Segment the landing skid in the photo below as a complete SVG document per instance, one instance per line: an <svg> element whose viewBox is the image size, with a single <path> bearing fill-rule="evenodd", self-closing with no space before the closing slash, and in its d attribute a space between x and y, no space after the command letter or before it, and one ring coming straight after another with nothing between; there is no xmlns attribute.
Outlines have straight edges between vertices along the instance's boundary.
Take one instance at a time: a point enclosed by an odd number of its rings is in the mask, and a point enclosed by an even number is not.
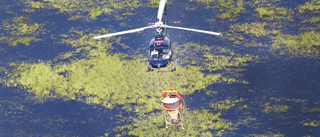
<svg viewBox="0 0 320 137"><path fill-rule="evenodd" d="M175 59L174 62L174 68L172 70L158 71L158 73L171 72L172 72L176 71L177 61L177 59Z"/></svg>
<svg viewBox="0 0 320 137"><path fill-rule="evenodd" d="M148 66L150 65L149 61L146 61L147 67L147 71L145 72L149 72L154 70Z"/></svg>

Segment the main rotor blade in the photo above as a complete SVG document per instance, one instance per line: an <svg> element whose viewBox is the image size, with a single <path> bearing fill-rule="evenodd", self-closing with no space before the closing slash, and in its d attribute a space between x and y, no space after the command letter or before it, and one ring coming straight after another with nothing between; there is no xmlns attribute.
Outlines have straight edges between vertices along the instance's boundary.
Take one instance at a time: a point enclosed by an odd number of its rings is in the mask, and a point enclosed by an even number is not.
<svg viewBox="0 0 320 137"><path fill-rule="evenodd" d="M152 25L150 26L144 27L130 30L124 31L113 33L102 35L96 36L92 38L97 39L98 39L102 38L115 36L120 35L121 35L129 33L137 32L142 31L146 29L152 28L156 25Z"/></svg>
<svg viewBox="0 0 320 137"><path fill-rule="evenodd" d="M158 17L159 21L160 23L163 15L163 13L165 8L166 0L160 0L159 5L157 19Z"/></svg>
<svg viewBox="0 0 320 137"><path fill-rule="evenodd" d="M209 31L194 29L188 28L178 27L165 25L164 27L176 29L184 30L197 32L202 33L213 35L219 36L221 33Z"/></svg>

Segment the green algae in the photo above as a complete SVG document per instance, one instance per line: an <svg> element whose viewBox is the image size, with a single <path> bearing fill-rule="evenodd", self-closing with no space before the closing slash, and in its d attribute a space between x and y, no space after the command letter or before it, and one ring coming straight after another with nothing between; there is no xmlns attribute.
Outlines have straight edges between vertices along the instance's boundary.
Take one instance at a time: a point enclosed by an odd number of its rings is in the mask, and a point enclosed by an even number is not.
<svg viewBox="0 0 320 137"><path fill-rule="evenodd" d="M107 108L112 108L116 105L137 104L135 112L150 112L156 109L161 109L157 104L161 97L161 90L170 88L165 82L161 74L153 73L146 74L144 62L140 60L125 61L121 61L118 56L110 56L101 56L88 60L83 59L83 60L74 61L70 64L55 65L52 69L52 64L44 63L30 64L22 63L17 69L15 74L18 84L32 93L39 97L48 97L54 95L73 100L78 97L85 96L87 104L101 105ZM167 74L166 76L181 94L191 94L196 91L205 89L206 86L214 82L214 77L210 76L205 77L197 68L193 67L179 69L178 73Z"/></svg>
<svg viewBox="0 0 320 137"><path fill-rule="evenodd" d="M227 99L223 101L219 101L211 104L210 107L214 109L215 111L220 110L228 110L233 107L235 107L237 103L239 103L243 102L243 99L241 98L238 100L233 100L230 98Z"/></svg>
<svg viewBox="0 0 320 137"><path fill-rule="evenodd" d="M277 134L268 132L267 134L252 134L249 136L258 137L285 137L285 135L278 133Z"/></svg>
<svg viewBox="0 0 320 137"><path fill-rule="evenodd" d="M271 6L273 7L260 7L256 8L256 11L259 17L264 20L268 20L281 19L287 19L291 21L292 21L292 15L294 14L293 10L282 7L277 7Z"/></svg>
<svg viewBox="0 0 320 137"><path fill-rule="evenodd" d="M31 8L36 9L44 8L45 6L45 4L41 2L37 1L38 2L31 1L26 2L28 3Z"/></svg>
<svg viewBox="0 0 320 137"><path fill-rule="evenodd" d="M173 45L174 51L180 51L174 53L178 57L179 62L182 66L186 65L197 66L203 70L208 71L212 74L216 74L216 82L221 82L230 84L235 83L242 83L242 81L238 79L239 77L240 68L246 66L248 63L253 62L258 58L257 56L247 55L249 54L243 55L235 53L231 50L217 46L211 45L210 46L206 45L201 45L194 43L190 42L183 45Z"/></svg>
<svg viewBox="0 0 320 137"><path fill-rule="evenodd" d="M271 21L275 19L280 20L286 20L293 21L293 16L294 12L292 9L278 6L280 4L279 1L280 0L253 0L252 2L248 2L251 7L255 9L256 12L258 17L263 20Z"/></svg>
<svg viewBox="0 0 320 137"><path fill-rule="evenodd" d="M280 113L287 112L289 108L288 106L284 105L272 105L271 107L269 103L265 103L264 105L264 109L263 112L266 113L272 113L270 112Z"/></svg>
<svg viewBox="0 0 320 137"><path fill-rule="evenodd" d="M22 12L27 14L31 14L35 13L35 10L33 9L23 9Z"/></svg>
<svg viewBox="0 0 320 137"><path fill-rule="evenodd" d="M174 51L180 51L176 53L183 62L180 63L183 65L192 65L192 60L197 62L194 62L194 65L199 66L203 66L203 68L212 72L225 69L227 68L236 67L246 66L247 64L248 63L253 61L256 57L248 55L249 54L243 55L234 53L233 51L222 47L210 45L211 46L205 45L200 45L192 42L181 45L175 45L174 47ZM188 55L189 56L184 56L184 55ZM200 55L201 57L198 56Z"/></svg>
<svg viewBox="0 0 320 137"><path fill-rule="evenodd" d="M311 113L320 112L320 108L314 108L307 110L307 112Z"/></svg>
<svg viewBox="0 0 320 137"><path fill-rule="evenodd" d="M241 0L219 0L218 3L217 7L216 5L215 7L219 9L219 10L220 15L216 15L219 17L217 18L224 19L231 19L236 17L240 14L245 12L245 7L244 9L243 1Z"/></svg>
<svg viewBox="0 0 320 137"><path fill-rule="evenodd" d="M319 13L320 11L320 1L316 0L312 0L311 2L307 2L303 5L298 6L298 8L297 8L299 12L300 13L302 14L306 12L310 12Z"/></svg>
<svg viewBox="0 0 320 137"><path fill-rule="evenodd" d="M239 32L252 35L258 37L265 36L269 33L266 29L267 24L265 23L267 22L260 23L258 22L255 22L251 23L237 24L230 26L230 31L234 33L236 32L240 33Z"/></svg>
<svg viewBox="0 0 320 137"><path fill-rule="evenodd" d="M69 59L73 56L74 56L75 53L71 52L66 52L68 53L63 53L59 55L56 59L56 61L60 59L61 60Z"/></svg>
<svg viewBox="0 0 320 137"><path fill-rule="evenodd" d="M140 6L141 6L141 2L137 0L128 0L124 1L120 0L112 0L104 1L88 0L84 1L80 0L67 1L63 0L41 0L41 2L37 1L38 2L30 1L29 1L31 9L32 8L37 8L50 7L57 8L62 13L67 13L72 14L76 13L77 14L80 12L87 12L89 17L92 19L94 19L104 14L110 13L110 12L126 8L136 8Z"/></svg>
<svg viewBox="0 0 320 137"><path fill-rule="evenodd" d="M320 17L312 17L312 18L308 20L304 20L300 23L305 23L316 24L320 22Z"/></svg>
<svg viewBox="0 0 320 137"><path fill-rule="evenodd" d="M102 14L104 12L99 8L92 8L89 12L89 17L92 19L94 19ZM105 11L109 12L112 10L106 10Z"/></svg>
<svg viewBox="0 0 320 137"><path fill-rule="evenodd" d="M305 32L298 35L278 35L272 40L273 42L272 46L274 50L282 48L284 48L288 49L291 53L296 54L318 54L319 52L318 48L320 45L320 33L312 31L310 32Z"/></svg>
<svg viewBox="0 0 320 137"><path fill-rule="evenodd" d="M64 36L63 43L69 44L77 50L72 53L66 53L57 58L66 59L71 57L77 53L83 53L85 59L73 60L69 63L52 63L48 62L30 63L21 63L15 70L8 81L14 81L23 88L34 94L40 98L56 98L54 97L76 100L83 98L86 103L96 105L101 105L110 109L117 105L124 105L128 111L134 111L138 113L143 112L150 112L156 109L162 109L157 104L161 97L161 89L172 89L166 81L167 78L174 87L181 95L191 94L197 91L203 90L208 86L220 80L221 75L217 74L213 74L205 76L201 73L202 69L194 66L184 67L178 66L178 71L174 73L163 74L155 73L145 73L146 68L144 60L137 58L130 60L125 59L125 56L119 55L109 55L105 52L113 48L109 42L109 39L99 40L91 39L98 34L91 33L84 36L84 32L71 30L70 35ZM105 32L105 30L101 30L96 33Z"/></svg>
<svg viewBox="0 0 320 137"><path fill-rule="evenodd" d="M18 17L16 17L11 20L12 21L9 20L4 22L1 27L6 31L2 33L9 33L9 36L5 37L1 37L1 41L6 42L13 46L17 46L18 44L22 44L27 46L31 44L33 42L37 42L41 40L41 39L35 37L40 34L38 33L43 33L42 24L34 23L29 23L28 19L22 16Z"/></svg>
<svg viewBox="0 0 320 137"><path fill-rule="evenodd" d="M304 105L308 104L307 103L307 102L306 98L305 100L300 99L296 99L292 98L294 99L286 98L270 98L271 101L278 102L287 102L300 103Z"/></svg>
<svg viewBox="0 0 320 137"><path fill-rule="evenodd" d="M215 0L190 0L190 2L197 2L205 4L207 8L213 7L215 2L217 1Z"/></svg>
<svg viewBox="0 0 320 137"><path fill-rule="evenodd" d="M56 59L66 59L70 58L75 54L83 54L83 59L72 60L68 63L59 62L55 63L46 62L32 63L23 63L19 64L8 80L19 85L30 92L40 98L62 98L66 99L84 101L89 104L100 105L110 109L118 105L123 105L123 109L140 113L151 112L156 109L162 109L158 105L159 100L161 100L161 90L166 89L172 89L166 81L169 79L174 89L178 90L180 94L185 95L192 94L197 91L205 90L207 86L217 82L225 82L230 84L238 81L230 76L223 77L220 73L216 74L212 73L205 76L201 71L205 69L212 71L227 69L229 67L237 67L244 66L253 59L248 55L242 57L229 50L222 48L203 46L193 43L189 43L186 45L176 47L179 48L183 47L179 53L192 52L193 48L194 54L205 51L203 60L206 67L190 66L186 67L177 66L177 72L162 74L156 73L145 73L146 68L144 59L139 56L131 58L131 60L126 60L127 56L116 54L113 55L107 52L112 50L112 43L113 39L94 40L92 37L100 33L106 33L107 31L103 29L92 33L83 32L72 29L68 34L60 35L64 38L62 42L76 48L75 52L62 54ZM215 55L213 51L219 52L219 54L230 54L230 56L222 55Z"/></svg>
<svg viewBox="0 0 320 137"><path fill-rule="evenodd" d="M249 55L248 54L243 56L232 56L218 55L214 55L207 53L202 57L204 57L206 62L205 67L208 70L212 72L228 68L229 67L236 67L245 66L247 63L252 61L253 59L254 58Z"/></svg>
<svg viewBox="0 0 320 137"><path fill-rule="evenodd" d="M320 121L316 121L314 120L309 122L305 122L301 123L304 125L302 126L309 127L320 127Z"/></svg>
<svg viewBox="0 0 320 137"><path fill-rule="evenodd" d="M120 126L113 130L119 132L121 131L123 136L127 135L132 136L155 136L153 135L162 136L218 136L222 136L226 130L232 130L233 123L227 122L221 118L221 113L212 113L207 110L197 111L186 111L182 112L183 123L184 129L179 126L170 126L166 129L164 125L164 117L162 113L153 113L146 115L142 115L132 120L134 122L130 125Z"/></svg>
<svg viewBox="0 0 320 137"><path fill-rule="evenodd" d="M272 20L273 20L273 17L275 13L275 11L271 9L260 7L261 8L257 8L256 11L257 13L258 11L258 16L263 19Z"/></svg>
<svg viewBox="0 0 320 137"><path fill-rule="evenodd" d="M28 46L33 42L37 42L42 40L40 39L38 39L34 37L20 37L18 38L10 38L9 40L11 45L13 46L17 46L18 44L22 44Z"/></svg>
<svg viewBox="0 0 320 137"><path fill-rule="evenodd" d="M245 45L243 46L248 47L268 47L268 45L266 44L260 43L254 42L256 41L253 41L245 43Z"/></svg>
<svg viewBox="0 0 320 137"><path fill-rule="evenodd" d="M108 32L105 29L97 30L95 32L84 35L86 32L74 30L75 29L71 29L68 34L65 34L59 35L64 38L62 41L62 43L68 44L77 49L76 52L76 53L80 53L81 51L85 51L86 55L91 54L91 56L98 56L97 54L98 52L102 52L109 51L113 49L112 45L111 44L113 43L109 43L107 42L111 39L109 38L107 38L103 40L96 40L91 37L98 35L97 33L104 34Z"/></svg>
<svg viewBox="0 0 320 137"><path fill-rule="evenodd" d="M272 34L273 31L270 31L270 28L274 27L266 22L253 22L251 23L235 24L230 26L230 28L228 32L224 34L224 39L228 39L230 41L235 45L241 45L247 47L268 47L268 45L261 43L255 42L257 41L261 38L265 37L271 34Z"/></svg>
<svg viewBox="0 0 320 137"><path fill-rule="evenodd" d="M72 16L66 20L71 21L76 21L82 19L80 18L84 18L84 17L79 15L76 15Z"/></svg>
<svg viewBox="0 0 320 137"><path fill-rule="evenodd" d="M221 19L226 20L226 19L231 20L239 16L240 14L245 12L244 4L242 0L189 0L192 2L198 2L206 5L207 8L209 8L213 7L219 10L219 13L217 14L217 18Z"/></svg>
<svg viewBox="0 0 320 137"><path fill-rule="evenodd" d="M149 6L155 8L157 8L159 6L159 2L161 1L155 0L149 0Z"/></svg>

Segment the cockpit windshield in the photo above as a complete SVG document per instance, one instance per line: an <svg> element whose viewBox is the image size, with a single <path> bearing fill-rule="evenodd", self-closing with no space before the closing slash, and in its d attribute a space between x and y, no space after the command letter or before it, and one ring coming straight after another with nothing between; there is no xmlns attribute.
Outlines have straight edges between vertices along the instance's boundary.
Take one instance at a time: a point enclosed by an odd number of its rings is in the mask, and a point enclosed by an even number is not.
<svg viewBox="0 0 320 137"><path fill-rule="evenodd" d="M156 48L151 48L150 51L150 56L151 60L162 60L169 59L170 55L169 49L168 48L160 47L162 48L158 47Z"/></svg>

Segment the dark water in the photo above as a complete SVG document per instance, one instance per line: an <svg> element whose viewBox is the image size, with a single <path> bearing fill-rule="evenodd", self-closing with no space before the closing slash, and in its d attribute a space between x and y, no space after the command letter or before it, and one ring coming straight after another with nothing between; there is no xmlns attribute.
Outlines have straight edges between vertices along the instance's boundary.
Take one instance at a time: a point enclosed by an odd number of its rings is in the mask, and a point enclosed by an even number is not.
<svg viewBox="0 0 320 137"><path fill-rule="evenodd" d="M205 91L197 92L192 96L184 96L189 110L210 109L210 103L227 99L244 99L233 108L223 112L223 118L233 123L240 123L235 130L227 132L226 136L252 136L258 134L280 133L286 136L320 136L320 127L303 127L302 122L306 120L320 120L320 112L312 113L306 111L311 108L319 108L320 90L320 62L318 58L308 57L296 57L289 55L275 55L265 50L261 51L256 48L244 48L233 46L229 41L203 34L191 33L178 30L168 30L170 38L180 45L189 42L202 44L223 46L240 53L246 53L263 56L258 63L252 63L244 68L241 78L248 81L250 85L234 84L215 84L208 87L207 91L217 91L217 94L207 95ZM85 105L85 103L55 99L40 100L35 98L26 91L14 87L10 88L0 85L0 136L103 136L105 132L113 136L117 134L111 131L116 126L125 124L123 116L135 116L117 108L108 111L98 106ZM0 12L1 22L20 16L26 16L38 23L46 23L45 29L51 31L38 37L44 39L28 46L18 45L16 48L0 42L0 65L9 69L7 63L14 62L43 60L48 61L52 60L63 52L72 51L71 47L59 43L59 35L67 33L72 28L79 30L93 30L108 27L115 31L124 30L145 26L149 22L156 21L156 9L143 6L133 11L134 15L130 16L123 20L115 20L114 17L117 13L102 16L95 20L88 22L82 20L71 22L66 20L71 16L67 14L57 14L57 9L42 9L32 14L25 14L21 10L28 7L21 0L1 0ZM217 20L213 23L205 21L215 16L215 12L210 9L205 9L195 3L186 3L182 1L173 1L168 7L169 20L182 20L181 26L223 32L229 31L229 24L242 23L257 20L249 11L239 16L235 22ZM153 36L153 31L149 30L135 35L129 34L121 41L131 47L129 50L116 50L115 52L131 53L133 49L140 49L138 53L145 54L146 45ZM283 113L263 113L265 102L271 105L287 105L289 109ZM294 23L283 28L284 33L295 34L299 32L291 26L297 23ZM293 8L304 2L294 1L292 3L284 2L281 6ZM187 10L188 7L199 7L194 10ZM122 28L119 24L123 22L128 24ZM10 10L14 14L6 14ZM241 106L247 105L246 110ZM270 40L263 43L270 44ZM5 76L2 71L0 76ZM199 99L203 100L199 104Z"/></svg>

